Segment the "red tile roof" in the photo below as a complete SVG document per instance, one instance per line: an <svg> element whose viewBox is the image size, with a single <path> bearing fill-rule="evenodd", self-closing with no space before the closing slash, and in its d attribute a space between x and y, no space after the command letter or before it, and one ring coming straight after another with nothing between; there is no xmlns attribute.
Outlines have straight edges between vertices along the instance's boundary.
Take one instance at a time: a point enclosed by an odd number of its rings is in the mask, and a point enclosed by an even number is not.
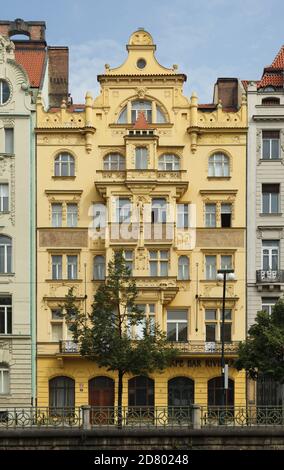
<svg viewBox="0 0 284 470"><path fill-rule="evenodd" d="M256 81L257 87L259 89L267 86L282 87L284 86L284 46L282 46L273 61L272 64L264 68L261 80ZM243 80L242 82L245 89L246 89L250 81L248 80Z"/></svg>
<svg viewBox="0 0 284 470"><path fill-rule="evenodd" d="M271 67L276 68L284 68L284 45L283 45L277 54L271 65Z"/></svg>
<svg viewBox="0 0 284 470"><path fill-rule="evenodd" d="M23 49L15 49L15 59L26 71L28 75L31 87L36 87L37 89L40 85L41 81L43 75L46 52L44 49L33 50Z"/></svg>

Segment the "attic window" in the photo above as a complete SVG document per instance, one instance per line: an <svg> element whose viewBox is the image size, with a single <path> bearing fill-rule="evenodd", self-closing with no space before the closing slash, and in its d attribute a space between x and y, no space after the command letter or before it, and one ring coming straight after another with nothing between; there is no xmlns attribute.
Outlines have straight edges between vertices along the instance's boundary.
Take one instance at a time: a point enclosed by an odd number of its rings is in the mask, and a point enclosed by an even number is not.
<svg viewBox="0 0 284 470"><path fill-rule="evenodd" d="M263 91L267 92L271 92L275 91L275 87L271 86L268 86L264 87Z"/></svg>
<svg viewBox="0 0 284 470"><path fill-rule="evenodd" d="M137 60L137 66L140 70L141 69L145 68L146 64L146 63L145 59L141 58Z"/></svg>
<svg viewBox="0 0 284 470"><path fill-rule="evenodd" d="M276 105L280 105L280 100L279 98L270 97L262 99L262 105L269 106Z"/></svg>

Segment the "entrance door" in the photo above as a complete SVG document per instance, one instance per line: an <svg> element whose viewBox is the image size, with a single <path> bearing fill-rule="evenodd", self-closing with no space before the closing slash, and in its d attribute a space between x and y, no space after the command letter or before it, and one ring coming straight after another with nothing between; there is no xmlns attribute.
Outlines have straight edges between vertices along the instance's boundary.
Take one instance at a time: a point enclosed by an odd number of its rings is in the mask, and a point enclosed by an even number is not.
<svg viewBox="0 0 284 470"><path fill-rule="evenodd" d="M113 424L114 416L114 382L111 378L103 376L99 376L89 380L89 404L92 408L91 413L91 422L98 425L105 424Z"/></svg>
<svg viewBox="0 0 284 470"><path fill-rule="evenodd" d="M234 382L232 379L228 379L228 389L226 390L225 403L224 402L224 395L223 390L224 384L223 377L215 377L208 381L208 419L213 422L218 422L219 424L223 424L226 422L234 422Z"/></svg>
<svg viewBox="0 0 284 470"><path fill-rule="evenodd" d="M187 422L191 419L191 406L194 402L194 382L192 379L185 377L176 377L168 381L168 413L169 417L180 422L184 421Z"/></svg>

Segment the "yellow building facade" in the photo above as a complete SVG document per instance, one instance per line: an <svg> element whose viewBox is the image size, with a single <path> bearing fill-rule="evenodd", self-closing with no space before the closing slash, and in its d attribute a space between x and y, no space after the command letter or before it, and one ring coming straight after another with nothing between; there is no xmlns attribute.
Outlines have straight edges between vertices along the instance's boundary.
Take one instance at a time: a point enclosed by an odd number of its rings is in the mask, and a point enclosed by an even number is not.
<svg viewBox="0 0 284 470"><path fill-rule="evenodd" d="M182 92L186 76L178 72L177 67L165 68L155 59L155 47L151 34L139 29L130 36L126 61L120 67L112 69L106 64L105 74L97 76L102 91L95 100L88 92L84 107L67 106L63 101L61 108L45 110L40 96L37 103L37 386L38 406L111 405L117 402L117 374L97 367L94 362L81 358L60 310L68 289L72 286L82 308L89 309L97 286L103 281L108 263L116 249L123 249L127 263L131 267L139 292L137 301L145 310L145 315L160 323L180 352L176 363L164 371L155 373L148 378L124 377L123 405L150 405L220 404L222 291L223 283L216 280L216 271L221 268L232 268L236 279L227 282L225 328L225 355L229 368L228 404L241 405L245 404L245 374L232 367L238 342L245 338L245 306L246 130L246 103L238 89L238 109L223 110L221 101L215 106L200 106L194 93L189 100Z"/></svg>

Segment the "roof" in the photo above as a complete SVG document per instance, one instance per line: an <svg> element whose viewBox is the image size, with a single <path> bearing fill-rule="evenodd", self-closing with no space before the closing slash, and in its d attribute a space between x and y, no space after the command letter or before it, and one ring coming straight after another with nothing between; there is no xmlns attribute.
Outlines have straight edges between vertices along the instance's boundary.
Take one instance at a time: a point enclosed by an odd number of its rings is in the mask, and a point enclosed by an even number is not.
<svg viewBox="0 0 284 470"><path fill-rule="evenodd" d="M28 49L15 49L15 59L26 71L28 75L31 87L39 88L43 74L46 54L45 48L35 49L36 50Z"/></svg>
<svg viewBox="0 0 284 470"><path fill-rule="evenodd" d="M280 87L284 87L284 44L275 57L271 65L267 66L264 68L261 80L256 81L254 80L256 84L258 89L268 86ZM249 80L243 80L242 83L245 89L247 89L247 87L250 82Z"/></svg>

